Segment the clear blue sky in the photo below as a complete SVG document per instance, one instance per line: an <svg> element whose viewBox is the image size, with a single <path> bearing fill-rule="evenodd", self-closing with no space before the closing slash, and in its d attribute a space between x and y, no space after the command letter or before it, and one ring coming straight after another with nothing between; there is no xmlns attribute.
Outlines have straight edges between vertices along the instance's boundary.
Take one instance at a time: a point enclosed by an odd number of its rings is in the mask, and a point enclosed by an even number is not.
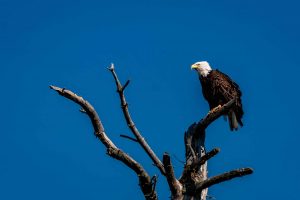
<svg viewBox="0 0 300 200"><path fill-rule="evenodd" d="M1 118L0 161L0 199L6 200L29 199L33 200L50 199L94 200L99 199L142 199L135 174L118 162L105 155L105 149L93 135L92 128L86 116L78 112L79 107L47 89L50 84L68 88L88 99L97 109L109 136L119 146L143 164L152 176L159 173L138 145L120 138L118 134L130 134L123 119L118 98L112 78L106 68L113 61L122 81L133 80L126 92L133 118L146 139L159 156L166 151L171 154L177 176L181 174L183 165L174 158L184 160L183 133L191 123L198 120L207 113L208 107L201 94L200 87L196 73L190 70L190 65L196 61L207 60L212 66L230 75L242 87L245 113L244 126L238 133L230 133L227 123L220 119L207 129L207 148L220 147L222 152L209 162L209 175L214 175L240 167L253 167L255 171L253 175L214 186L209 189L209 195L221 200L285 199L292 200L299 199L300 158L299 153L299 85L300 5L296 0L276 1L244 1L232 0L222 1L194 0L180 1L176 0L154 1L28 1L0 0L0 28ZM164 177L159 176L158 192L161 199L168 199L169 193Z"/></svg>

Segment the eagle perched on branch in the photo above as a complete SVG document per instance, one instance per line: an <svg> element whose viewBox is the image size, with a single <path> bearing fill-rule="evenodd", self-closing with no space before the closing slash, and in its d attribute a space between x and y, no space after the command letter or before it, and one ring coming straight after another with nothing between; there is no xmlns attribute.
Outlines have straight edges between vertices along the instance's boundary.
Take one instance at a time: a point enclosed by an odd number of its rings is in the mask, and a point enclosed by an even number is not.
<svg viewBox="0 0 300 200"><path fill-rule="evenodd" d="M208 101L210 109L211 110L216 107L221 106L225 104L231 100L235 98L237 99L236 104L229 110L227 114L230 128L231 131L238 129L238 125L243 126L242 119L243 114L244 114L242 106L241 98L242 94L238 86L230 77L223 73L218 70L212 70L208 62L204 61L200 61L202 62L197 62L190 67L198 72L201 85L202 85L202 91L204 98Z"/></svg>

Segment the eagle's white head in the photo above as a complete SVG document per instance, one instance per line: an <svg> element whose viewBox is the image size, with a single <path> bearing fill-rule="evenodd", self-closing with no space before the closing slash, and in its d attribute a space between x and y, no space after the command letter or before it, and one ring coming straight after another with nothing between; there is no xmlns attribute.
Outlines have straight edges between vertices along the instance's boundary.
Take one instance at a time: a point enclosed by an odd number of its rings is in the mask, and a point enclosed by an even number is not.
<svg viewBox="0 0 300 200"><path fill-rule="evenodd" d="M207 61L202 61L194 63L191 67L191 69L193 69L197 70L200 75L204 77L206 77L212 69Z"/></svg>

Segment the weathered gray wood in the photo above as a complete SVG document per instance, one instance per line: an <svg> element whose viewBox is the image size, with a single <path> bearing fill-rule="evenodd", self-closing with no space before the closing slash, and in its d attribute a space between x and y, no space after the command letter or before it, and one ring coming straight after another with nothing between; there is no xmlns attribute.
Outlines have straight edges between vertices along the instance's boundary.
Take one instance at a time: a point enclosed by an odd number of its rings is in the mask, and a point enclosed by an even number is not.
<svg viewBox="0 0 300 200"><path fill-rule="evenodd" d="M207 179L207 163L205 162L201 165L194 164L202 159L201 158L206 155L205 142L205 129L201 130L196 133L197 124L192 124L186 132L184 136L186 153L186 164L184 172L185 174L181 177L180 181L183 186L184 200L205 200L207 195L207 189L202 190L200 193L194 194L196 183L201 182ZM190 167L190 169L186 169Z"/></svg>
<svg viewBox="0 0 300 200"><path fill-rule="evenodd" d="M129 85L130 80L127 80L123 87L115 71L114 65L112 63L111 66L108 68L112 74L114 78L119 96L124 117L129 128L136 138L137 141L152 160L157 167L164 176L165 174L165 170L163 165L161 161L156 155L139 131L133 121L129 112L128 105L124 93L125 88Z"/></svg>
<svg viewBox="0 0 300 200"><path fill-rule="evenodd" d="M105 133L104 128L100 119L97 113L92 105L87 101L81 97L72 92L72 91L61 88L54 86L49 87L54 90L64 97L80 105L84 109L84 113L88 115L91 121L94 128L94 133L97 138L102 142L107 149L107 154L112 157L122 162L136 173L139 180L139 185L144 195L146 200L158 200L157 194L153 185L150 177L144 168L140 164L127 154L116 146L109 138Z"/></svg>
<svg viewBox="0 0 300 200"><path fill-rule="evenodd" d="M171 163L170 157L166 152L163 156L163 162L165 169L166 173L166 177L171 193L171 199L178 200L182 199L182 186L178 180L177 180L175 176L173 167Z"/></svg>
<svg viewBox="0 0 300 200"><path fill-rule="evenodd" d="M197 123L192 124L184 134L185 153L186 161L184 169L180 178L176 178L170 157L166 152L163 157L163 162L159 159L136 127L130 115L124 93L125 88L129 85L129 80L122 86L118 78L113 65L108 70L110 70L114 78L121 103L123 113L128 126L135 138L124 135L120 135L123 137L140 144L143 149L152 160L161 173L167 180L171 194L171 200L206 200L208 191L208 187L237 177L241 177L252 173L254 171L250 168L243 168L235 170L216 176L208 178L207 167L207 161L218 153L220 149L216 148L206 154L205 146L205 132L207 127L218 118L228 111L234 104L237 101L234 99L223 105L212 110L201 120ZM137 174L139 180L139 184L146 200L157 200L158 198L155 190L157 175L151 178L142 165L116 146L105 133L104 128L97 113L91 104L81 97L69 90L50 85L50 88L56 91L61 95L80 105L82 108L80 111L88 115L92 123L96 137L102 142L107 149L107 154L123 163Z"/></svg>

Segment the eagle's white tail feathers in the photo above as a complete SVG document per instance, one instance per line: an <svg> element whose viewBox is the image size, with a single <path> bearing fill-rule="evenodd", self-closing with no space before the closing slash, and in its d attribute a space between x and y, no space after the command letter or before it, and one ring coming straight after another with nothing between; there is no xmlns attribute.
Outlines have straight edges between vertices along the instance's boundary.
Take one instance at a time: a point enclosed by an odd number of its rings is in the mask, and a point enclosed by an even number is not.
<svg viewBox="0 0 300 200"><path fill-rule="evenodd" d="M228 113L229 124L230 128L231 131L238 130L238 122L236 116L236 115L233 110L230 110Z"/></svg>

